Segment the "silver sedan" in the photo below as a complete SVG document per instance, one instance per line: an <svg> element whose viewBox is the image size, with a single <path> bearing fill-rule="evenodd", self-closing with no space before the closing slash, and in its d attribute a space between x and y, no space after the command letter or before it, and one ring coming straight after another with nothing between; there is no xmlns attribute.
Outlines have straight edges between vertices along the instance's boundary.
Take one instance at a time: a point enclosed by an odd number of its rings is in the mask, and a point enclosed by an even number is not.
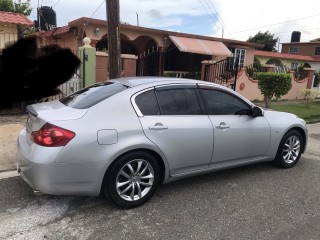
<svg viewBox="0 0 320 240"><path fill-rule="evenodd" d="M81 90L58 101L36 104L28 106L29 117L26 126L21 132L18 139L19 160L17 166L22 177L33 189L47 194L64 195L89 195L96 196L101 193L107 196L116 204L122 207L129 208L141 205L152 196L159 184L187 177L258 162L271 161L283 168L289 168L295 165L306 148L307 140L307 130L305 121L289 113L263 110L232 90L219 85L201 81L171 78L139 78L119 79L96 84Z"/></svg>

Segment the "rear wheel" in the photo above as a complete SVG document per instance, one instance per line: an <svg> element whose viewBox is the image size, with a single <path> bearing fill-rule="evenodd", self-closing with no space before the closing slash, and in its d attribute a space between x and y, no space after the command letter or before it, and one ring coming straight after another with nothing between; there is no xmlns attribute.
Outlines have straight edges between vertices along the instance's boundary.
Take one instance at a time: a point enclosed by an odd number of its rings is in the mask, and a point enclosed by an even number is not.
<svg viewBox="0 0 320 240"><path fill-rule="evenodd" d="M280 143L276 157L274 162L279 166L283 168L288 168L292 167L297 163L300 158L302 149L303 149L304 145L303 139L301 134L298 131L294 130L290 130L290 131L286 133Z"/></svg>
<svg viewBox="0 0 320 240"><path fill-rule="evenodd" d="M132 208L141 205L145 202L150 199L160 182L160 168L158 162L152 154L142 151L129 153L118 159L114 165L111 168L108 175L105 180L104 189L105 194L117 205L126 208Z"/></svg>

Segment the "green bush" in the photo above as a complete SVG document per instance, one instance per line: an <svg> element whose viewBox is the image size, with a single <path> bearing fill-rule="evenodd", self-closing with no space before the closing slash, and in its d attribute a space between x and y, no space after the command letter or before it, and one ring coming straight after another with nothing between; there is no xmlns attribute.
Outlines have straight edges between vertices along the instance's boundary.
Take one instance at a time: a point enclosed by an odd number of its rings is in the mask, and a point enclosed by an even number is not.
<svg viewBox="0 0 320 240"><path fill-rule="evenodd" d="M304 96L304 98L306 102L306 106L309 106L311 102L313 102L315 99L320 93L318 90L308 89L301 89L300 91Z"/></svg>
<svg viewBox="0 0 320 240"><path fill-rule="evenodd" d="M265 105L268 109L270 107L270 103L272 98L274 97L278 100L282 96L288 93L292 86L292 82L291 75L289 74L280 73L266 72L260 72L262 73L257 73L258 87L263 95L264 95L265 101Z"/></svg>

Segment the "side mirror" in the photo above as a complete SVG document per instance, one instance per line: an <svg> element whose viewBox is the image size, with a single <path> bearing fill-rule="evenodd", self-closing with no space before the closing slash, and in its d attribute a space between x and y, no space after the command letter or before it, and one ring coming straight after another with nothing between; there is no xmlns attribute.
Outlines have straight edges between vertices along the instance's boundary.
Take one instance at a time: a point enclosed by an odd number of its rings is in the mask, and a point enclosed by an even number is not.
<svg viewBox="0 0 320 240"><path fill-rule="evenodd" d="M254 106L252 112L252 116L255 117L259 117L263 116L263 111L260 107Z"/></svg>

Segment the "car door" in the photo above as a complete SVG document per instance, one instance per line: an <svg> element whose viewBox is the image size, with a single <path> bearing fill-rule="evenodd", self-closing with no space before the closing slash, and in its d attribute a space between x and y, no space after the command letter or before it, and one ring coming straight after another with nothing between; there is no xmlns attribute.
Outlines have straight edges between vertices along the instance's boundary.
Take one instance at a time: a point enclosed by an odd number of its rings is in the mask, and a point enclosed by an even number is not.
<svg viewBox="0 0 320 240"><path fill-rule="evenodd" d="M224 162L228 164L261 160L266 157L270 142L270 127L268 122L263 116L259 117L253 117L252 114L251 106L239 97L234 94L230 91L206 87L200 87L199 91L201 95L209 117L212 123L214 131L214 149L211 162L212 166Z"/></svg>
<svg viewBox="0 0 320 240"><path fill-rule="evenodd" d="M211 122L207 115L202 115L204 108L201 109L200 102L200 98L196 85L189 85L185 86L177 85L160 87L150 90L140 94L135 97L135 102L141 112L139 118L146 136L155 144L156 144L166 157L170 167L170 174L173 175L183 174L189 172L207 169L212 157L213 143L213 130Z"/></svg>

